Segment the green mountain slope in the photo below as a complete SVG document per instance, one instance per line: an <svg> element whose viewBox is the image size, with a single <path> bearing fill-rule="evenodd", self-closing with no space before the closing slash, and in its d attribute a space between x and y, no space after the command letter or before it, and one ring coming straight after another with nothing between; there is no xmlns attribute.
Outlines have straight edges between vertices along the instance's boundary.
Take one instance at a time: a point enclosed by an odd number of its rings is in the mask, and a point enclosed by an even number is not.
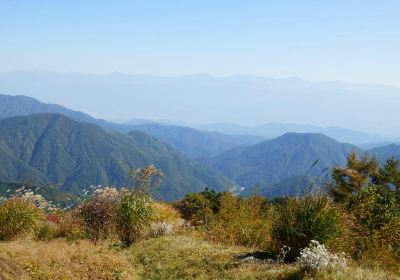
<svg viewBox="0 0 400 280"><path fill-rule="evenodd" d="M0 142L1 174L0 181L9 182L17 182L29 178L35 183L56 185L67 191L78 192L88 186L93 185L109 185L122 186L128 184L127 173L130 167L140 167L152 163L162 170L165 175L163 182L155 192L156 197L169 200L181 197L185 192L202 190L205 185L218 189L223 189L230 181L200 165L189 160L169 146L141 132L133 132L129 135L106 131L95 125L77 122L59 114L38 114L25 117L16 117L0 120Z"/></svg>
<svg viewBox="0 0 400 280"><path fill-rule="evenodd" d="M252 187L256 187L259 193L273 196L286 194L291 195L302 190L310 185L312 177L316 177L320 176L324 169L345 163L347 155L350 151L357 148L349 144L340 143L324 135L308 133L303 134L297 133L288 133L283 136L248 147L235 148L209 160L208 163L211 167L229 177L233 178L237 183L246 188L246 192L252 192Z"/></svg>
<svg viewBox="0 0 400 280"><path fill-rule="evenodd" d="M26 116L34 114L47 113L52 113L61 114L66 116L74 120L82 122L92 123L107 129L124 132L127 132L131 130L130 126L123 125L114 123L99 119L94 118L87 114L77 111L72 110L59 105L42 103L36 99L26 96L20 95L16 96L6 95L0 94L0 119L16 116Z"/></svg>
<svg viewBox="0 0 400 280"><path fill-rule="evenodd" d="M393 157L399 160L400 160L400 145L398 144L392 144L384 146L375 148L368 150L368 154L377 158L380 163L384 163L385 161L391 157Z"/></svg>
<svg viewBox="0 0 400 280"><path fill-rule="evenodd" d="M262 137L249 135L241 135L227 134L216 132L202 131L186 127L171 125L165 125L153 123L151 124L143 124L135 126L135 129L140 130L159 139L164 142L167 143L190 158L212 157L217 155L232 148L240 146L246 146L253 145L264 140Z"/></svg>

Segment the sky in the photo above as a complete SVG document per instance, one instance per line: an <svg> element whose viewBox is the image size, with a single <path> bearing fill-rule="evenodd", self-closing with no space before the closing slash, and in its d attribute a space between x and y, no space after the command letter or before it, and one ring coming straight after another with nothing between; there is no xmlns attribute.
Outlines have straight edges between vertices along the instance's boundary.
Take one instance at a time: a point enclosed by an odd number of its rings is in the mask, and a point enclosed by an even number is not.
<svg viewBox="0 0 400 280"><path fill-rule="evenodd" d="M277 78L298 77L312 81L327 81L338 80L355 83L382 84L400 86L400 0L337 0L333 1L289 0L270 1L266 0L172 0L112 1L92 0L38 1L0 0L0 73L18 70L97 73L121 72L128 74L147 74L174 76L203 73L219 76L227 76L235 74L247 74Z"/></svg>

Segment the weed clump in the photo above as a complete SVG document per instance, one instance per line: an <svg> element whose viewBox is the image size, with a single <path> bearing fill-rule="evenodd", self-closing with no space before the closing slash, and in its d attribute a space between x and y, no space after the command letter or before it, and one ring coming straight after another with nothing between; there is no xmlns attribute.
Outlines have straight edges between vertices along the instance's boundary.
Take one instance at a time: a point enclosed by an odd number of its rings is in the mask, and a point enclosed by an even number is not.
<svg viewBox="0 0 400 280"><path fill-rule="evenodd" d="M26 198L16 197L11 198L7 199L0 204L0 240L8 241L22 236L31 233L35 229L39 222L43 217L43 212L30 200Z"/></svg>
<svg viewBox="0 0 400 280"><path fill-rule="evenodd" d="M301 250L309 245L312 239L325 244L329 244L339 236L341 231L340 212L326 196L320 194L312 195L310 194L303 197L289 198L286 203L278 206L277 211L278 215L272 226L272 245L274 250L278 253L283 246L287 246L290 249L286 256L286 261L295 261L300 254Z"/></svg>

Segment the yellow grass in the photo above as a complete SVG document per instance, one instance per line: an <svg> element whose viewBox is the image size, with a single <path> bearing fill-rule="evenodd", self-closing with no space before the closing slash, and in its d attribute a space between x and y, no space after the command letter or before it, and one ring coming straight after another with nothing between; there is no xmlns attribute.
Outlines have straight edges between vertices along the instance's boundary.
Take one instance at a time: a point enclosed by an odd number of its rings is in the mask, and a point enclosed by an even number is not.
<svg viewBox="0 0 400 280"><path fill-rule="evenodd" d="M21 275L20 279L151 279L201 279L281 279L292 280L299 279L310 280L314 279L329 280L352 280L399 279L399 277L377 270L366 269L353 264L342 271L323 271L315 275L304 275L297 266L285 264L274 264L258 261L244 261L236 258L253 250L248 248L239 246L231 246L210 242L187 231L177 234L164 236L141 241L127 249L116 249L105 242L96 244L89 241L69 242L64 239L59 239L48 242L24 240L0 243L0 279L19 279L14 275ZM5 278L6 274L10 278Z"/></svg>
<svg viewBox="0 0 400 280"><path fill-rule="evenodd" d="M124 253L110 248L107 244L101 244L95 245L88 241L81 241L74 243L70 243L63 240L55 240L48 242L38 242L27 240L23 240L4 243L0 243L0 257L15 261L15 263L25 270L30 279L115 279L137 279L130 263Z"/></svg>

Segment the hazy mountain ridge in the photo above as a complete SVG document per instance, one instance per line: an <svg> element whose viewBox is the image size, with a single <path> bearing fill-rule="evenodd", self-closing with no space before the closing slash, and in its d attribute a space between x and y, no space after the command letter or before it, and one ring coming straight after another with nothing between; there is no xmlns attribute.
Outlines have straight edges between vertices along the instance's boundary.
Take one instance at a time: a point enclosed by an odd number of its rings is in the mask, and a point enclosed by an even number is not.
<svg viewBox="0 0 400 280"><path fill-rule="evenodd" d="M400 89L393 87L374 85L360 85L337 82L318 83L306 81L299 78L277 79L262 77L240 75L227 77L215 77L207 75L193 75L173 77L163 77L147 75L127 75L119 73L103 74L93 74L19 71L21 72L0 73L0 91L10 93L21 93L50 102L60 104L99 116L126 119L132 118L184 120L188 123L230 122L250 125L270 121L285 123L311 123L322 127L337 126L356 130L390 135L399 130L400 126L395 120L400 118L400 114L396 107L400 100ZM95 92L95 98L86 93ZM382 122L389 122L387 126L382 126ZM387 118L390 111L391 118Z"/></svg>
<svg viewBox="0 0 400 280"><path fill-rule="evenodd" d="M128 132L134 130L141 130L152 135L162 141L169 144L187 156L191 158L210 157L236 146L242 146L254 144L264 139L262 137L249 135L230 135L214 132L200 131L187 127L165 124L160 124L150 120L139 119L135 119L125 124L119 124L99 119L94 118L87 114L77 111L71 110L61 106L53 104L45 104L33 98L22 96L18 96L0 95L0 119L15 116L25 116L40 113L55 113L62 114L77 121L90 123L98 125L108 130L112 130L122 132Z"/></svg>
<svg viewBox="0 0 400 280"><path fill-rule="evenodd" d="M191 128L173 125L165 125L153 123L151 124L144 124L135 126L135 129L143 131L148 134L153 136L172 146L186 155L191 158L211 157L219 154L234 147L241 146L249 146L260 142L265 139L259 136L247 135L226 134L218 132L199 131Z"/></svg>
<svg viewBox="0 0 400 280"><path fill-rule="evenodd" d="M58 105L45 104L29 97L0 95L0 119L13 115L30 115L22 118L7 118L0 121L0 181L17 182L33 178L38 184L60 184L63 189L78 191L83 185L100 184L127 184L126 172L129 167L153 163L166 173L164 184L158 191L157 196L171 199L185 192L202 189L205 185L218 189L237 184L246 187L244 194L250 193L255 185L260 194L270 196L295 194L307 188L323 169L344 164L348 152L353 149L363 153L361 148L330 139L329 134L336 133L336 137L359 141L379 136L340 128L330 128L324 129L318 126L274 123L253 127L248 127L227 123L218 123L207 126L198 126L199 130L181 126L156 123L138 118L129 125L120 125L93 118L86 114L68 109ZM390 155L400 158L400 145L388 145L380 148L369 149L368 153L382 161L386 160ZM80 122L76 122L60 115L48 114L31 115L39 112L58 112ZM183 154L207 163L211 168L185 158ZM275 139L263 141L261 136L245 135L251 134L268 136ZM113 130L131 131L128 136L111 131ZM365 147L386 144L386 142L362 145ZM308 131L322 131L329 136ZM301 132L306 133L286 133L287 130ZM233 180L222 177L218 172L222 173ZM90 123L102 126L106 131ZM318 160L317 165L309 169Z"/></svg>
<svg viewBox="0 0 400 280"><path fill-rule="evenodd" d="M212 131L216 131L224 133L247 134L260 136L268 138L275 138L281 136L286 133L292 132L299 133L321 133L340 142L349 143L356 145L374 143L379 146L379 141L383 141L385 138L379 135L367 133L339 127L329 127L325 128L317 126L300 124L278 123L267 123L256 126L242 126L230 123L217 123L197 126L197 128Z"/></svg>
<svg viewBox="0 0 400 280"><path fill-rule="evenodd" d="M371 155L376 157L381 164L391 157L393 157L399 160L400 160L400 145L398 144L391 144L384 146L375 148L368 150L368 153Z"/></svg>
<svg viewBox="0 0 400 280"><path fill-rule="evenodd" d="M129 126L125 126L120 124L114 123L99 119L94 118L91 116L82 112L69 109L65 107L55 104L47 104L40 101L34 98L22 95L16 95L16 96L0 94L0 119L17 116L26 116L34 114L48 113L52 113L61 114L66 116L74 120L82 122L92 123L100 126L104 128L123 132L130 130Z"/></svg>
<svg viewBox="0 0 400 280"><path fill-rule="evenodd" d="M261 193L266 193L274 195L270 188L274 188L277 193L295 194L296 185L286 183L293 182L306 181L307 185L299 185L299 191L307 187L310 181L308 178L321 176L322 171L329 172L330 168L336 165L343 165L346 161L347 156L350 151L355 150L361 152L359 148L353 145L340 143L322 134L310 134L288 133L283 136L248 147L235 148L221 154L209 160L208 163L211 167L232 178L248 190L257 185L258 189Z"/></svg>
<svg viewBox="0 0 400 280"><path fill-rule="evenodd" d="M137 132L126 135L114 132L108 132L92 124L76 122L64 116L56 114L40 114L24 117L14 117L0 120L0 154L2 167L0 181L9 182L19 182L25 179L31 179L35 183L60 185L63 190L78 192L90 185L110 185L123 186L128 183L127 174L130 167L140 167L152 163L162 170L165 175L163 182L155 192L157 197L169 200L177 198L188 192L201 190L207 185L217 189L222 189L233 182L224 178L211 170L187 159L169 146L141 132Z"/></svg>

